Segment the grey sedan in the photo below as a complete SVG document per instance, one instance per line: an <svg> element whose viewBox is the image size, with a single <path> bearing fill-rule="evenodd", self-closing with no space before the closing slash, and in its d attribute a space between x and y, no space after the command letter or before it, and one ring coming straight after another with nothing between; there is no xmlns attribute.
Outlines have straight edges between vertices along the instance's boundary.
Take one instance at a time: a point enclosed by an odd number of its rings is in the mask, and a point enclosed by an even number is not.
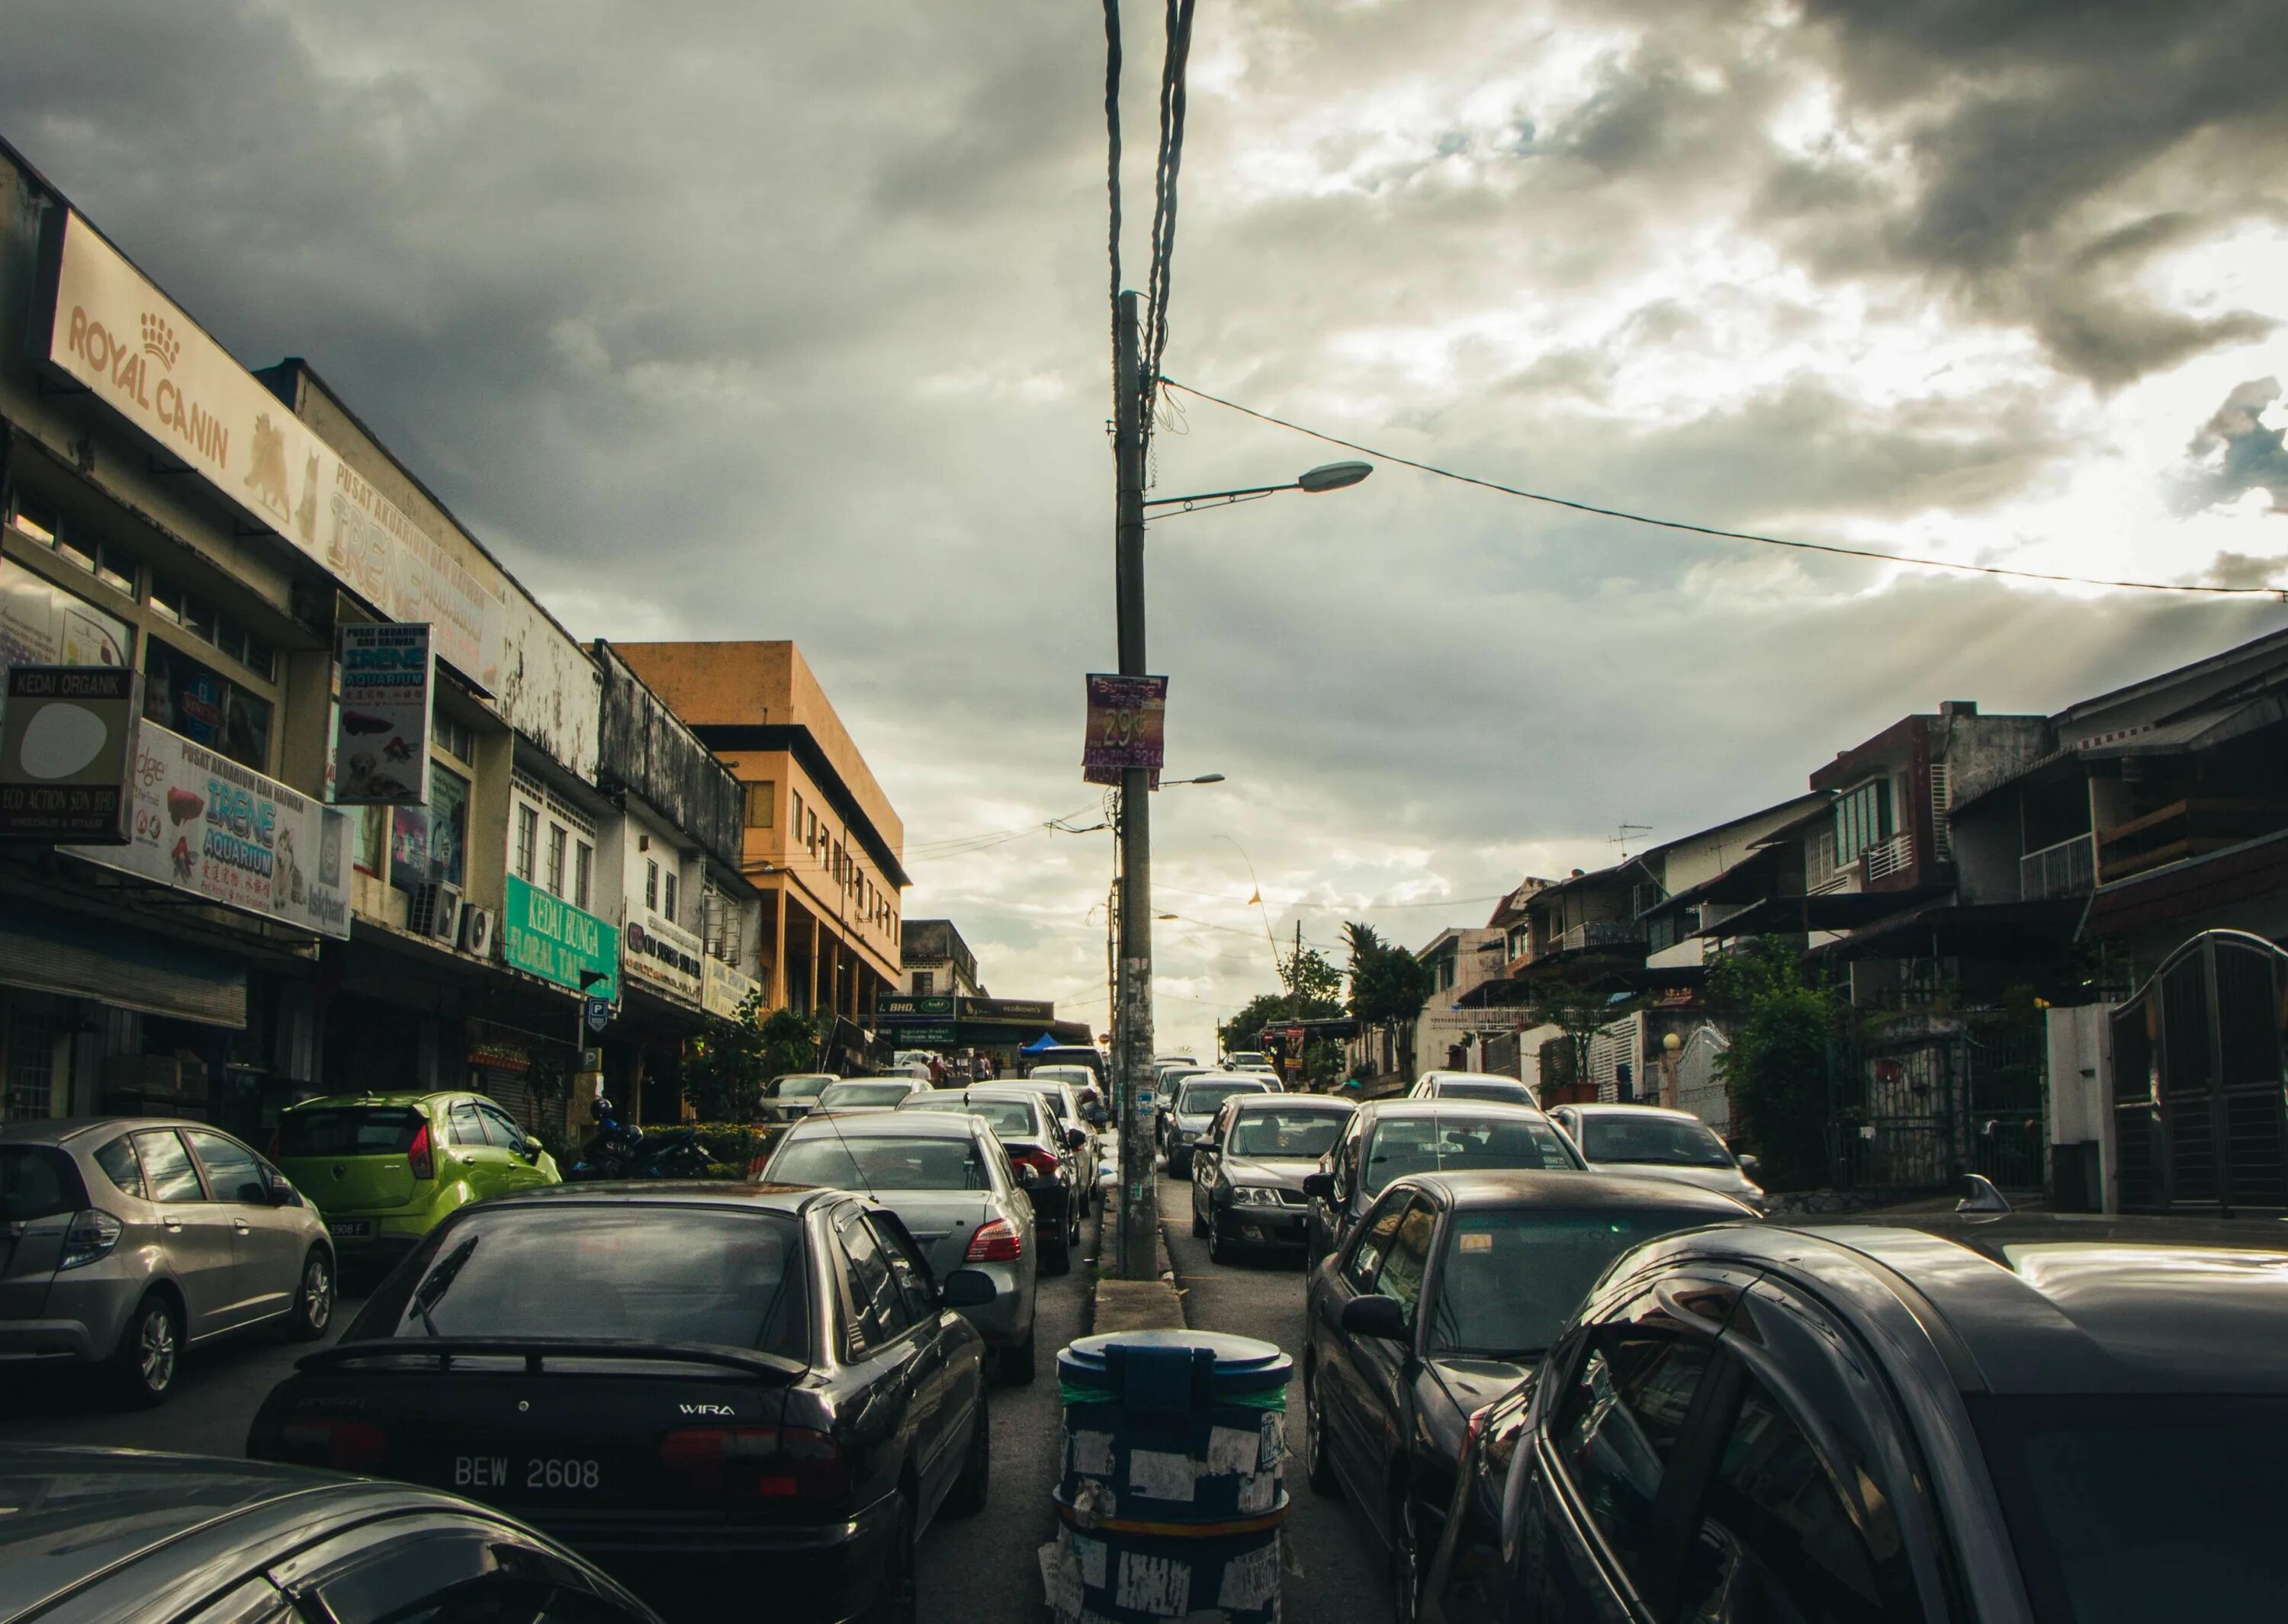
<svg viewBox="0 0 2288 1624"><path fill-rule="evenodd" d="M918 1110L852 1116L822 1115L797 1124L781 1139L760 1176L763 1183L822 1186L862 1193L894 1212L921 1248L939 1281L956 1270L973 1269L992 1279L997 1290L991 1302L959 1310L995 1351L997 1376L1015 1385L1031 1382L1036 1367L1035 1333L1038 1256L1032 1204L1011 1176L1006 1152L984 1121L974 1116Z"/></svg>
<svg viewBox="0 0 2288 1624"><path fill-rule="evenodd" d="M1194 1145L1191 1186L1193 1233L1209 1238L1212 1259L1227 1263L1237 1247L1292 1247L1301 1252L1307 1245L1307 1200L1301 1185L1335 1144L1355 1107L1347 1100L1281 1095L1240 1095L1227 1101L1208 1133Z"/></svg>
<svg viewBox="0 0 2288 1624"><path fill-rule="evenodd" d="M0 1361L67 1360L104 1366L128 1402L156 1404L170 1392L182 1349L258 1326L282 1324L298 1337L318 1338L328 1327L334 1303L335 1256L322 1221L282 1173L234 1137L206 1126L163 1119L102 1118L20 1121L0 1126Z"/></svg>
<svg viewBox="0 0 2288 1624"><path fill-rule="evenodd" d="M1713 1130L1688 1113L1658 1106L1630 1104L1579 1104L1556 1106L1550 1113L1577 1145L1593 1171L1670 1179L1733 1196L1762 1211L1768 1208L1765 1192L1753 1179L1755 1158L1739 1159Z"/></svg>

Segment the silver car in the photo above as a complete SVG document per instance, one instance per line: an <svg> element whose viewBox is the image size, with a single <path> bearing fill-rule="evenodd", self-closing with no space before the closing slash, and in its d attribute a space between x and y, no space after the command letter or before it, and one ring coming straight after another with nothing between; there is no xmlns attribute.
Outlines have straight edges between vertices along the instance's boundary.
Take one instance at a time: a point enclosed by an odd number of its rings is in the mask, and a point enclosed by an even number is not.
<svg viewBox="0 0 2288 1624"><path fill-rule="evenodd" d="M282 1173L235 1137L211 1127L167 1119L104 1118L19 1121L0 1125L0 1360L66 1359L106 1367L127 1401L156 1405L171 1390L182 1350L260 1325L282 1324L298 1337L317 1338L328 1328L335 1297L335 1256L323 1222Z"/></svg>
<svg viewBox="0 0 2288 1624"><path fill-rule="evenodd" d="M976 1270L994 1280L992 1302L958 1310L995 1351L995 1373L999 1380L1020 1385L1033 1380L1038 1255L1032 1204L1011 1175L1006 1151L983 1120L966 1113L903 1110L865 1115L822 1115L797 1124L780 1140L760 1176L763 1183L822 1186L862 1193L894 1213L918 1243L938 1280L962 1268Z"/></svg>
<svg viewBox="0 0 2288 1624"><path fill-rule="evenodd" d="M1194 1145L1208 1130L1225 1101L1239 1094L1277 1092L1275 1081L1264 1073L1205 1073L1188 1078L1177 1085L1158 1125L1158 1137L1170 1177L1190 1177Z"/></svg>
<svg viewBox="0 0 2288 1624"><path fill-rule="evenodd" d="M1450 1070L1434 1070L1424 1073L1407 1096L1411 1099L1472 1100L1517 1105L1538 1108L1541 1103L1532 1089L1521 1080L1502 1074Z"/></svg>
<svg viewBox="0 0 2288 1624"><path fill-rule="evenodd" d="M1307 1204L1302 1184L1335 1145L1355 1106L1339 1098L1244 1093L1227 1100L1206 1135L1194 1145L1191 1184L1192 1233L1209 1239L1212 1259L1225 1264L1238 1247L1291 1247L1304 1252L1308 1242Z"/></svg>
<svg viewBox="0 0 2288 1624"><path fill-rule="evenodd" d="M1768 1210L1767 1194L1751 1176L1758 1170L1754 1158L1739 1159L1713 1130L1689 1113L1654 1105L1623 1104L1560 1105L1549 1113L1579 1149L1593 1171L1662 1177L1736 1196L1760 1212Z"/></svg>
<svg viewBox="0 0 2288 1624"><path fill-rule="evenodd" d="M928 1092L929 1083L906 1075L846 1078L831 1082L817 1095L814 1109L822 1112L846 1113L894 1109L916 1092Z"/></svg>

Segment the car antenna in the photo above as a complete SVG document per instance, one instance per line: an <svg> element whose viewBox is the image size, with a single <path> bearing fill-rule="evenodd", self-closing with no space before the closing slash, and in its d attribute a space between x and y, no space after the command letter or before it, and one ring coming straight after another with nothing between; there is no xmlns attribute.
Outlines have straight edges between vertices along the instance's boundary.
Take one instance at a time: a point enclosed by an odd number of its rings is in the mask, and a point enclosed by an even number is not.
<svg viewBox="0 0 2288 1624"><path fill-rule="evenodd" d="M856 1155L840 1129L838 1114L830 1110L824 1113L839 1144L870 1200L879 1200L878 1196L873 1189Z"/></svg>

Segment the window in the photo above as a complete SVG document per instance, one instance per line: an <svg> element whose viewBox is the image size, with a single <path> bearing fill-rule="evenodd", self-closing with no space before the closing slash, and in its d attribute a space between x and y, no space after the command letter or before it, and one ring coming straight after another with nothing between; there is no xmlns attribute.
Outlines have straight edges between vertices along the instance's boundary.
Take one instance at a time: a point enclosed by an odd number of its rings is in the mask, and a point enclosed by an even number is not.
<svg viewBox="0 0 2288 1624"><path fill-rule="evenodd" d="M909 1327L909 1319L878 1240L860 1213L854 1210L836 1228L846 1263L854 1322L853 1327L853 1353L862 1354L885 1344Z"/></svg>
<svg viewBox="0 0 2288 1624"><path fill-rule="evenodd" d="M584 910L589 909L591 903L593 849L587 842L576 842L574 855L574 905Z"/></svg>
<svg viewBox="0 0 2288 1624"><path fill-rule="evenodd" d="M60 521L54 510L46 504L19 495L11 518L15 527L29 537L49 546L55 544L60 527Z"/></svg>
<svg viewBox="0 0 2288 1624"><path fill-rule="evenodd" d="M135 1136L135 1148L144 1171L148 1199L156 1203L203 1201L206 1197L188 1153L173 1132L158 1130Z"/></svg>
<svg viewBox="0 0 2288 1624"><path fill-rule="evenodd" d="M165 620L179 623L182 617L184 597L181 590L177 583L155 573L152 576L147 603L151 610Z"/></svg>
<svg viewBox="0 0 2288 1624"><path fill-rule="evenodd" d="M869 1226L876 1231L878 1241L887 1261L910 1326L924 1326L935 1320L938 1314L936 1297L926 1267L878 1218L869 1217Z"/></svg>
<svg viewBox="0 0 2288 1624"><path fill-rule="evenodd" d="M475 760L475 734L470 725L460 718L439 710L433 713L433 741L438 748L464 764L473 764Z"/></svg>
<svg viewBox="0 0 2288 1624"><path fill-rule="evenodd" d="M111 1183L124 1193L140 1197L143 1193L141 1173L131 1137L123 1135L110 1141L94 1153L99 1168Z"/></svg>
<svg viewBox="0 0 2288 1624"><path fill-rule="evenodd" d="M647 908L657 911L659 904L660 877L660 865L655 860L647 860L646 867L645 903Z"/></svg>
<svg viewBox="0 0 2288 1624"><path fill-rule="evenodd" d="M517 876L528 882L534 878L538 828L538 812L529 805L519 805L516 812L516 837L514 870Z"/></svg>
<svg viewBox="0 0 2288 1624"><path fill-rule="evenodd" d="M433 765L431 774L431 803L428 809L427 858L428 878L458 886L465 883L465 847L470 784L467 779L442 765Z"/></svg>
<svg viewBox="0 0 2288 1624"><path fill-rule="evenodd" d="M465 1099L453 1102L449 1109L449 1119L452 1138L456 1146L482 1148L487 1143L481 1122L473 1102Z"/></svg>
<svg viewBox="0 0 2288 1624"><path fill-rule="evenodd" d="M1849 863L1870 848L1881 843L1891 834L1889 780L1876 778L1845 793L1835 804L1837 857L1839 864Z"/></svg>
<svg viewBox="0 0 2288 1624"><path fill-rule="evenodd" d="M480 1100L475 1108L483 1126L486 1139L494 1146L519 1153L525 1152L528 1135L503 1110Z"/></svg>
<svg viewBox="0 0 2288 1624"><path fill-rule="evenodd" d="M135 594L137 569L135 559L111 543L99 544L97 552L96 574L102 582L131 598Z"/></svg>
<svg viewBox="0 0 2288 1624"><path fill-rule="evenodd" d="M552 894L561 898L565 893L568 833L563 827L552 822L549 826L547 842L547 870L546 888Z"/></svg>
<svg viewBox="0 0 2288 1624"><path fill-rule="evenodd" d="M155 638L146 638L144 717L258 772L266 771L272 704L234 685L211 668Z"/></svg>
<svg viewBox="0 0 2288 1624"><path fill-rule="evenodd" d="M218 1200L267 1205L269 1186L260 1166L251 1153L241 1145L217 1133L194 1129L183 1129L206 1174L208 1184Z"/></svg>
<svg viewBox="0 0 2288 1624"><path fill-rule="evenodd" d="M1746 1386L1708 1495L1698 1543L1686 1563L1682 1584L1686 1617L1721 1596L1732 1618L1790 1618L1852 1624L1919 1615L1910 1604L1886 1611L1885 1588L1904 1603L1911 1594L1911 1581L1902 1570L1881 1575L1815 1447L1767 1389L1752 1380Z"/></svg>
<svg viewBox="0 0 2288 1624"><path fill-rule="evenodd" d="M1661 1478L1712 1354L1712 1343L1625 1319L1600 1327L1553 1421L1553 1433L1580 1498L1616 1556L1642 1583ZM1660 1313L1646 1303L1648 1318Z"/></svg>
<svg viewBox="0 0 2288 1624"><path fill-rule="evenodd" d="M96 549L92 542L79 535L75 527L58 529L54 544L59 556L92 574L96 567Z"/></svg>
<svg viewBox="0 0 2288 1624"><path fill-rule="evenodd" d="M1362 1223L1360 1238L1342 1273L1355 1290L1363 1293L1372 1290L1375 1278L1405 1216L1408 1204L1406 1198L1394 1196L1387 1199Z"/></svg>
<svg viewBox="0 0 2288 1624"><path fill-rule="evenodd" d="M916 996L928 996L933 994L934 985L934 972L926 970L914 972L912 992Z"/></svg>
<svg viewBox="0 0 2288 1624"><path fill-rule="evenodd" d="M1401 1220L1374 1284L1375 1293L1398 1302L1410 1320L1419 1299L1436 1222L1435 1211L1426 1200L1416 1196Z"/></svg>
<svg viewBox="0 0 2288 1624"><path fill-rule="evenodd" d="M679 875L671 869L664 875L663 888L664 903L663 911L665 918L671 922L677 922L679 915Z"/></svg>
<svg viewBox="0 0 2288 1624"><path fill-rule="evenodd" d="M745 824L747 828L769 828L775 826L775 781L748 782L744 787Z"/></svg>

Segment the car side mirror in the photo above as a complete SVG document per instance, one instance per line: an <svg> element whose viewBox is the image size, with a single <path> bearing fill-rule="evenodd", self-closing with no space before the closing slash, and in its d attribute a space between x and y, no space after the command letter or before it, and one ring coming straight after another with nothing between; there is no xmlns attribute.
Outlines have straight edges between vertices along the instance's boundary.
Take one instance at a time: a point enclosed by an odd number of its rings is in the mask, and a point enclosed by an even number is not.
<svg viewBox="0 0 2288 1624"><path fill-rule="evenodd" d="M1752 1153L1737 1155L1736 1161L1741 1170L1749 1176L1753 1177L1760 1176L1761 1168L1760 1157Z"/></svg>
<svg viewBox="0 0 2288 1624"><path fill-rule="evenodd" d="M1334 1175L1331 1173L1315 1172L1306 1176L1302 1181L1302 1190L1307 1198L1322 1200L1332 1204L1336 1199Z"/></svg>
<svg viewBox="0 0 2288 1624"><path fill-rule="evenodd" d="M1064 1134L1064 1142L1067 1148L1077 1152L1088 1143L1089 1136L1085 1131L1078 1128L1069 1128Z"/></svg>
<svg viewBox="0 0 2288 1624"><path fill-rule="evenodd" d="M1375 1295L1355 1297L1344 1304L1339 1318L1340 1329L1349 1335L1403 1342L1408 1336L1405 1311L1394 1298Z"/></svg>
<svg viewBox="0 0 2288 1624"><path fill-rule="evenodd" d="M981 1307L992 1303L997 1293L997 1288L992 1278L982 1271L972 1268L952 1270L946 1277L940 1290L940 1301L945 1306L957 1309Z"/></svg>

